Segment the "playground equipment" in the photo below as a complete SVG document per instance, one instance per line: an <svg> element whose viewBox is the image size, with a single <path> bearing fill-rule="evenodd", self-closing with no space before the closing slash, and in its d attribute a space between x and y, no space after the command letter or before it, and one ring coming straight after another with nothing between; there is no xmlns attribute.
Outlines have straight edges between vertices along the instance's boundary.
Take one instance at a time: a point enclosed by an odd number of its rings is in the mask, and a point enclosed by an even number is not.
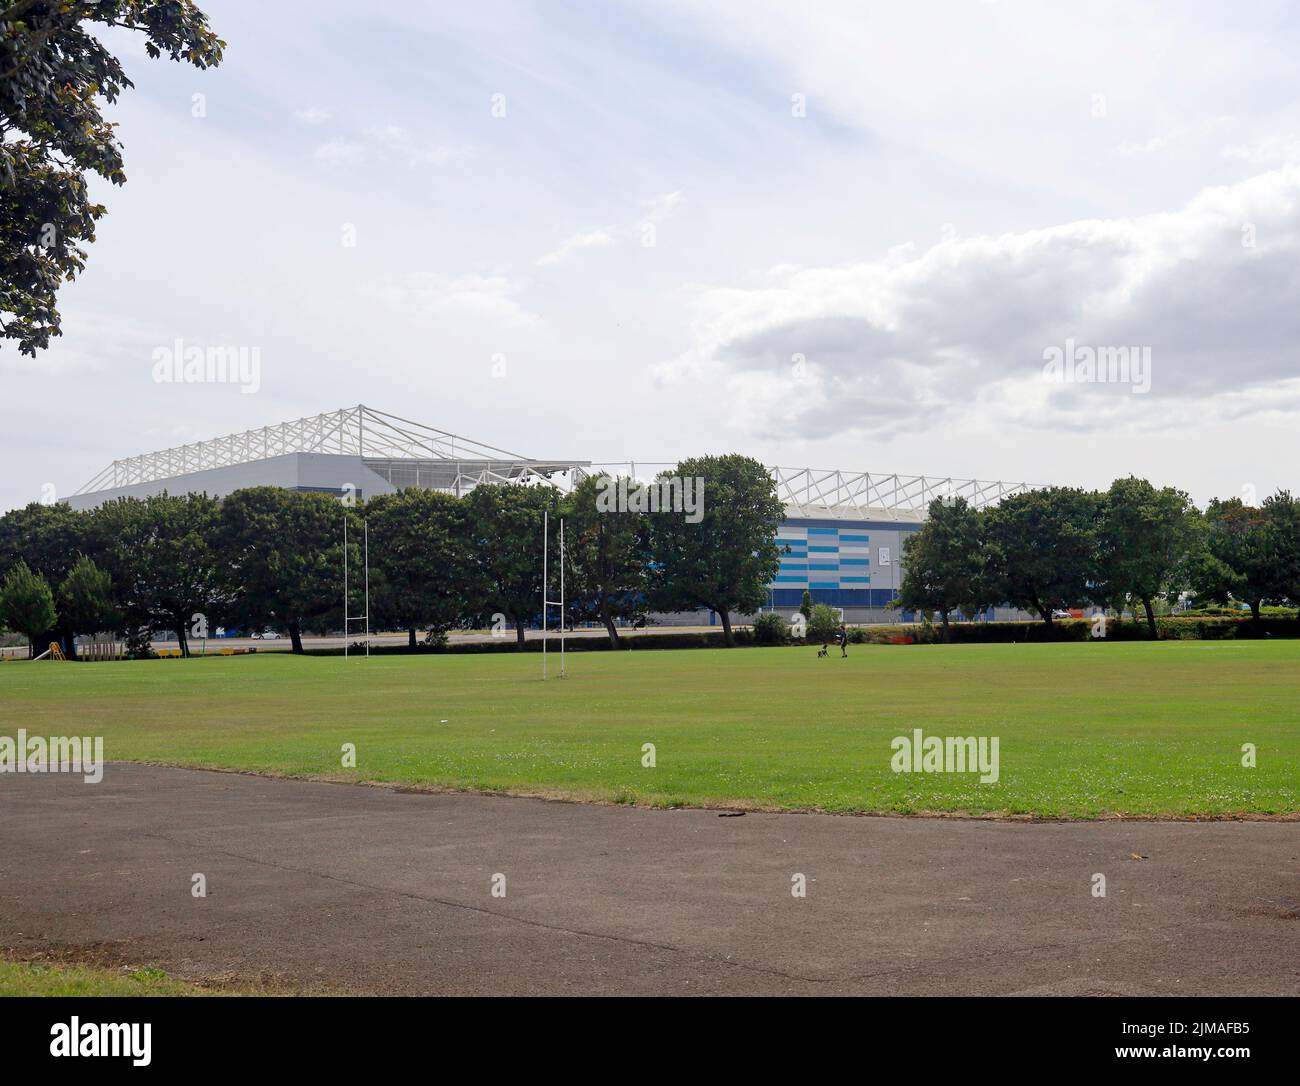
<svg viewBox="0 0 1300 1086"><path fill-rule="evenodd" d="M33 662L45 659L64 661L66 658L57 642L50 642L48 648L43 652L33 658Z"/></svg>

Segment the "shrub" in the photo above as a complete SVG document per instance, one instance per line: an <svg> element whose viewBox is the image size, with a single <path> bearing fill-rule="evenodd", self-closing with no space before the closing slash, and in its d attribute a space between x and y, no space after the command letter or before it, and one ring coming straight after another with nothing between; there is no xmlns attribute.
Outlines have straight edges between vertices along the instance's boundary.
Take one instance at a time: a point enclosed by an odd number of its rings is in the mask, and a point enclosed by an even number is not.
<svg viewBox="0 0 1300 1086"><path fill-rule="evenodd" d="M824 644L830 643L836 639L841 622L838 611L826 604L815 604L808 623L806 639L809 643Z"/></svg>
<svg viewBox="0 0 1300 1086"><path fill-rule="evenodd" d="M757 616L753 624L753 640L756 645L783 645L789 642L789 628L785 619L780 615L774 612L769 612Z"/></svg>

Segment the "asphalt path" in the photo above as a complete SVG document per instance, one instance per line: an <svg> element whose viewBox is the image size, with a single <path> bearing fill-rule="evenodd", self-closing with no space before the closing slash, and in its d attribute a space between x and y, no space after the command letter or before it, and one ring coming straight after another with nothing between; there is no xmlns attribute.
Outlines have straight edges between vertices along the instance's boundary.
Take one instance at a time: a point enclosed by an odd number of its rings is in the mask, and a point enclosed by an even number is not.
<svg viewBox="0 0 1300 1086"><path fill-rule="evenodd" d="M1300 994L1300 823L1115 821L1070 823L749 813L736 818L698 810L653 810L474 795L437 794L113 763L97 785L68 774L0 776L0 947L18 957L155 967L208 984L253 984L284 991L421 994ZM206 896L194 897L195 874L204 876Z"/></svg>

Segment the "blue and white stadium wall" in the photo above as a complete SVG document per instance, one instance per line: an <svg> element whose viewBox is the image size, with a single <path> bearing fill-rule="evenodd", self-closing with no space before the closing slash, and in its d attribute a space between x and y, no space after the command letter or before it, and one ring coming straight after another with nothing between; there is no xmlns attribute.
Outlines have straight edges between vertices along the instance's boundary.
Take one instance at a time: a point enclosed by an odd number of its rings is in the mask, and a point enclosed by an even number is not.
<svg viewBox="0 0 1300 1086"><path fill-rule="evenodd" d="M912 522L788 519L777 530L777 544L782 550L779 572L769 589L769 606L781 609L798 607L806 589L814 602L842 608L882 608L895 598L901 579L900 560L903 540L922 525Z"/></svg>

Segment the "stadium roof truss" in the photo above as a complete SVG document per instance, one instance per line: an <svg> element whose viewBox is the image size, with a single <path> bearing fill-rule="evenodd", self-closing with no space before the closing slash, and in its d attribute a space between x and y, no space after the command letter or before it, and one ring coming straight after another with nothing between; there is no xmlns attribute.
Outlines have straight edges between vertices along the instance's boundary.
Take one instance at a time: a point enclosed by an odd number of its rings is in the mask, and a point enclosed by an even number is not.
<svg viewBox="0 0 1300 1086"><path fill-rule="evenodd" d="M451 433L359 405L285 423L116 460L75 493L80 494L150 482L296 453L313 453L361 456L384 475L399 463L427 465L443 487L459 490L487 482L551 481L551 475L586 468L586 461L538 461Z"/></svg>
<svg viewBox="0 0 1300 1086"><path fill-rule="evenodd" d="M884 516L923 520L931 501L937 498L964 498L972 508L983 508L1014 495L1041 488L1044 484L892 474L888 475L821 469L768 466L779 496L785 504L788 516L807 519L824 518L860 519ZM635 477L675 466L668 463L639 462L600 463L592 468L615 474L629 474Z"/></svg>
<svg viewBox="0 0 1300 1086"><path fill-rule="evenodd" d="M358 456L394 486L422 485L462 493L481 483L530 482L572 487L586 475L599 470L636 477L674 466L668 463L634 462L594 464L589 461L540 461L360 405L297 420L114 461L78 491L78 495L168 479L289 454L313 453ZM919 476L889 475L773 466L768 468L789 516L847 518L890 516L921 519L934 498L961 497L977 509L1038 487L1042 484Z"/></svg>
<svg viewBox="0 0 1300 1086"><path fill-rule="evenodd" d="M806 468L770 467L770 471L776 484L778 493L791 515L814 516L858 517L881 513L925 515L931 501L937 498L964 498L971 507L980 508L997 503L1007 497L1040 488L1043 484L920 476L870 474Z"/></svg>

